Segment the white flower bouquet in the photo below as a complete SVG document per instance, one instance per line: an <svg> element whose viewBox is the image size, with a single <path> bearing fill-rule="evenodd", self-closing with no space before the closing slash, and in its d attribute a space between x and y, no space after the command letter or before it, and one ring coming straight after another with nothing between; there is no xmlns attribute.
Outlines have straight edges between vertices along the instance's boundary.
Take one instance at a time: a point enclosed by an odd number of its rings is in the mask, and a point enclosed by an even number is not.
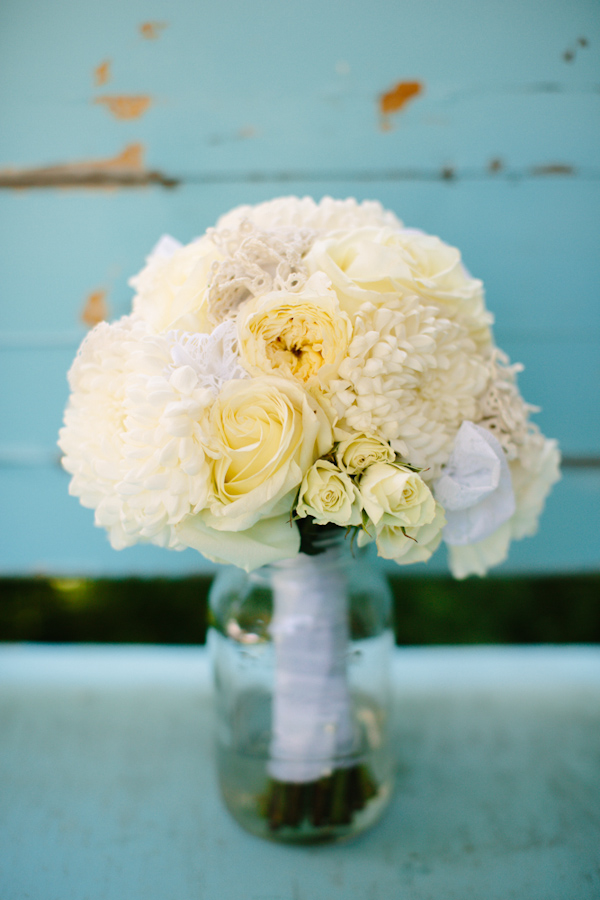
<svg viewBox="0 0 600 900"><path fill-rule="evenodd" d="M410 229L376 203L288 198L235 209L186 247L163 236L132 283L136 291L131 315L95 327L85 338L69 374L71 394L60 439L64 467L71 475L70 492L92 509L116 550L143 541L178 550L191 547L211 560L249 570L276 563L295 573L292 589L277 588L270 633L276 648L272 743L266 766L272 783L264 803L271 829L299 824L298 803L313 805L307 814L316 829L348 821L383 790L357 753L345 654L348 637L342 578L320 579L312 561L322 535L348 532L359 546L375 543L378 555L402 565L428 560L444 539L453 575L483 574L506 557L511 540L534 533L548 491L559 476L559 449L529 421L533 408L523 401L516 384L517 367L495 346L481 282L467 272L456 249L427 234ZM291 813L280 811L292 797Z"/></svg>
<svg viewBox="0 0 600 900"><path fill-rule="evenodd" d="M511 540L534 533L546 494L558 477L559 452L529 420L533 408L524 402L515 383L518 370L494 344L481 282L466 272L458 250L427 234L407 228L379 203L288 198L234 209L201 237L185 246L163 236L131 284L136 290L132 315L96 326L84 340L68 376L72 392L60 436L64 467L72 476L70 492L95 511L95 524L106 528L116 550L143 540L173 549L194 548L211 560L250 569L298 554L307 524L352 529L359 545L375 542L378 554L401 565L427 560L444 538L455 577L483 573L506 558Z"/></svg>

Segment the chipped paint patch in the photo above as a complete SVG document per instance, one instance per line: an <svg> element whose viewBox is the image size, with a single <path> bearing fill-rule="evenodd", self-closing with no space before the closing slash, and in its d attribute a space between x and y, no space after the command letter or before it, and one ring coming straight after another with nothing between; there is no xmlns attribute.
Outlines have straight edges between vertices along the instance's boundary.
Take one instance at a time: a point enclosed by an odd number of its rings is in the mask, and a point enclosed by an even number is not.
<svg viewBox="0 0 600 900"><path fill-rule="evenodd" d="M111 114L116 118L120 120L128 120L140 118L147 112L152 103L152 98L148 95L105 95L95 98L94 103L105 105Z"/></svg>
<svg viewBox="0 0 600 900"><path fill-rule="evenodd" d="M399 111L413 98L417 96L423 92L423 86L420 82L414 81L404 81L398 83L390 90L379 96L379 108L382 115L386 116Z"/></svg>
<svg viewBox="0 0 600 900"><path fill-rule="evenodd" d="M153 184L160 184L166 187L174 187L178 183L176 179L170 178L157 171L148 171L144 164L144 146L140 143L133 143L126 146L122 152L111 158L96 160L75 162L52 166L23 169L8 169L0 171L0 187L9 188L100 188L135 187Z"/></svg>
<svg viewBox="0 0 600 900"><path fill-rule="evenodd" d="M495 157L490 160L488 164L488 171L493 174L496 174L504 169L504 163L501 158Z"/></svg>
<svg viewBox="0 0 600 900"><path fill-rule="evenodd" d="M155 40L159 38L162 31L168 27L168 23L156 21L148 21L140 24L139 29L141 36L147 40Z"/></svg>
<svg viewBox="0 0 600 900"><path fill-rule="evenodd" d="M91 328L98 324L98 323L107 319L109 315L109 309L106 300L106 290L100 289L90 293L87 298L81 314L81 319L84 324Z"/></svg>
<svg viewBox="0 0 600 900"><path fill-rule="evenodd" d="M568 48L562 55L563 60L568 63L573 62L576 56L577 51L581 48L586 48L589 46L589 42L586 37L581 36L576 40L575 44Z"/></svg>
<svg viewBox="0 0 600 900"><path fill-rule="evenodd" d="M533 167L531 171L534 176L570 175L575 174L575 168L571 165L559 163L552 164L547 164Z"/></svg>
<svg viewBox="0 0 600 900"><path fill-rule="evenodd" d="M109 82L111 78L111 60L105 60L94 68L94 82L95 86L101 86Z"/></svg>

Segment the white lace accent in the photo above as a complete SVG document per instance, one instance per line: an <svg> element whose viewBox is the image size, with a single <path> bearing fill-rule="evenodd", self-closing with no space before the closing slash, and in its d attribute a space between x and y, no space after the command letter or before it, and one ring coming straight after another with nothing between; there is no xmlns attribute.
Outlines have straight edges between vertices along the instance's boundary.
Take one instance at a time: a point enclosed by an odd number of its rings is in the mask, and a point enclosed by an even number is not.
<svg viewBox="0 0 600 900"><path fill-rule="evenodd" d="M236 379L244 379L250 377L239 361L236 322L229 318L216 327L211 334L197 333L178 333L171 350L171 356L175 367L189 366L194 370L202 387L219 392L224 382Z"/></svg>
<svg viewBox="0 0 600 900"><path fill-rule="evenodd" d="M520 363L510 365L508 357L498 348L494 348L490 362L490 384L478 401L480 416L476 422L492 433L501 444L509 460L513 460L520 456L520 450L533 426L529 422L529 414L539 411L538 407L526 403L519 392L516 382L516 375L525 368Z"/></svg>
<svg viewBox="0 0 600 900"><path fill-rule="evenodd" d="M207 233L226 258L220 262L214 261L211 270L211 282L208 294L209 304L209 319L216 324L223 321L245 300L252 296L262 295L275 290L293 292L302 288L307 279L307 271L302 258L315 241L315 233L309 229L282 228L268 232L260 230L247 219L243 219L236 231L209 229Z"/></svg>

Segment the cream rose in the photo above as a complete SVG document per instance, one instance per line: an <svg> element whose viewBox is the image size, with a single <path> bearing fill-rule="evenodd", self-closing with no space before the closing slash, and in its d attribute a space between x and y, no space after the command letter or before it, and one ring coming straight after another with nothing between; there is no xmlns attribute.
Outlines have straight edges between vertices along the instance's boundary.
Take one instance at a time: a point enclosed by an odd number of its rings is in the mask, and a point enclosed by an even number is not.
<svg viewBox="0 0 600 900"><path fill-rule="evenodd" d="M308 385L314 382L316 376L334 373L347 350L351 335L351 324L347 315L340 310L338 299L325 276L319 273L310 278L302 290L296 293L277 291L246 301L237 316L240 357L250 374L271 373L294 379Z"/></svg>
<svg viewBox="0 0 600 900"><path fill-rule="evenodd" d="M428 487L418 474L405 467L384 463L378 463L369 467L357 481L364 509L374 526L417 527L431 522L435 516L436 508L435 501Z"/></svg>
<svg viewBox="0 0 600 900"><path fill-rule="evenodd" d="M480 343L491 344L489 326L494 319L484 305L482 282L470 276L462 264L460 252L437 238L415 230L371 227L358 228L345 234L337 234L316 241L304 260L309 272L322 271L329 277L340 300L341 307L351 315L355 314L363 303L370 302L378 306L386 302L385 294L417 295L438 304L450 314L460 313L471 335Z"/></svg>
<svg viewBox="0 0 600 900"><path fill-rule="evenodd" d="M212 495L209 501L210 515L205 516L205 523L220 530L235 531L247 529L260 519L290 512L295 493L304 475L315 460L329 451L332 445L332 433L327 417L317 402L298 384L276 376L263 376L252 379L227 382L210 411L209 423L211 447L214 453Z"/></svg>
<svg viewBox="0 0 600 900"><path fill-rule="evenodd" d="M372 435L358 434L353 437L340 441L335 452L337 462L341 469L351 474L358 474L368 467L377 463L390 463L395 461L396 454L389 444Z"/></svg>
<svg viewBox="0 0 600 900"><path fill-rule="evenodd" d="M442 539L442 530L446 522L443 508L440 504L436 504L435 514L432 521L421 526L407 528L388 526L383 526L376 536L378 555L384 558L393 560L399 565L406 565L418 562L424 562L428 560L438 547Z"/></svg>
<svg viewBox="0 0 600 900"><path fill-rule="evenodd" d="M301 518L312 516L318 524L332 523L345 527L352 525L358 525L362 522L360 496L350 477L328 460L318 459L304 476L300 490L296 513Z"/></svg>

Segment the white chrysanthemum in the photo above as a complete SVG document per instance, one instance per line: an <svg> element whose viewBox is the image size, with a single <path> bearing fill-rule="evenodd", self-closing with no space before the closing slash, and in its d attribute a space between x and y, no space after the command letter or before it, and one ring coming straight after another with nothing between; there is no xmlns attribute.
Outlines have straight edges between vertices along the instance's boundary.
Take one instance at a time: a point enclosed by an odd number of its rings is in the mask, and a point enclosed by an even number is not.
<svg viewBox="0 0 600 900"><path fill-rule="evenodd" d="M174 329L193 332L206 332L212 330L208 318L208 294L213 263L218 264L223 258L221 252L209 237L205 236L185 246L172 239L161 239L147 259L145 269L130 279L129 284L137 291L133 301L133 312L141 317L153 331L158 332Z"/></svg>
<svg viewBox="0 0 600 900"><path fill-rule="evenodd" d="M503 562L507 557L511 540L531 536L536 533L539 519L544 507L546 498L551 488L560 478L560 455L556 441L544 437L535 426L529 425L530 430L520 450L520 457L510 463L511 477L515 495L516 507L513 516L485 540L464 546L448 546L449 565L455 578L464 578L473 574L484 576L490 568Z"/></svg>
<svg viewBox="0 0 600 900"><path fill-rule="evenodd" d="M126 317L111 325L102 322L84 341L69 375L72 392L59 442L64 453L63 466L73 475L69 492L80 497L82 504L96 509L95 522L108 530L112 545L118 549L144 540L177 549L184 547L175 534L175 528L186 516L206 506L212 477L205 418L221 384L238 373L236 356L223 362L223 347L227 346L226 335L179 336L175 333L153 335L138 317ZM203 354L198 348L198 340L203 338Z"/></svg>
<svg viewBox="0 0 600 900"><path fill-rule="evenodd" d="M312 198L288 196L265 202L254 206L246 205L235 208L218 220L217 229L237 230L245 218L261 229L270 230L277 230L281 228L311 229L317 232L326 232L341 229L354 229L366 226L401 228L402 224L392 212L384 209L378 201L364 201L360 203L353 198L339 200L326 196L317 203Z"/></svg>
<svg viewBox="0 0 600 900"><path fill-rule="evenodd" d="M364 304L355 317L353 335L346 358L340 365L337 379L331 381L329 398L339 416L341 429L380 435L410 463L429 469L424 475L428 481L436 477L449 455L454 437L463 419L473 417L477 397L483 389L489 376L488 364L477 352L473 341L460 325L438 315L435 306L423 306L415 296L399 299L390 293L385 307L376 307L371 303Z"/></svg>

